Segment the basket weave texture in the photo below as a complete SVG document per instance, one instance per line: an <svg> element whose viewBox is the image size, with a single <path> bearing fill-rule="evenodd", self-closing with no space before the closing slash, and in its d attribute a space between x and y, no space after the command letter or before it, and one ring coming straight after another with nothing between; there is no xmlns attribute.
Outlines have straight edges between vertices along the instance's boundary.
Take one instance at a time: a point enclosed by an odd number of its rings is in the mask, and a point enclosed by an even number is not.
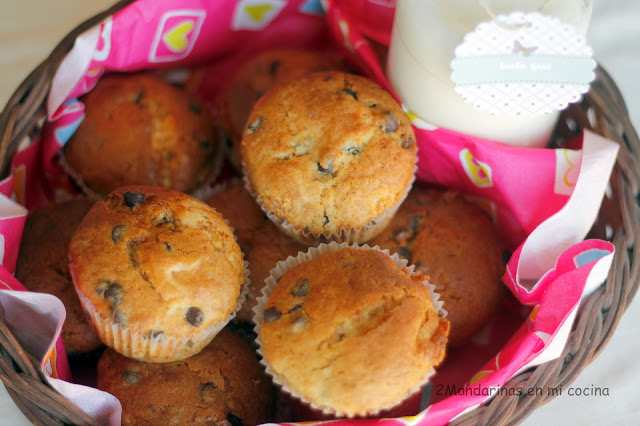
<svg viewBox="0 0 640 426"><path fill-rule="evenodd" d="M640 240L640 210L638 199L640 180L640 140L630 121L623 98L615 84L605 70L598 66L595 80L581 102L570 106L563 114L555 132L555 139L557 144L586 128L620 144L620 150L611 180L612 197L605 197L596 223L589 237L606 239L605 228L613 229L613 235L608 238L615 246L616 252L607 281L583 302L561 357L515 376L504 387L508 389L522 389L525 396L530 388L534 395L518 398L502 392L484 405L457 418L452 424L461 425L489 424L494 425L517 424L537 408L555 397L551 393L536 394L535 389L566 387L600 354L612 336L621 317L631 302L640 284ZM4 322L4 313L0 305L0 376L13 400L30 421L37 425L84 424L96 424L93 420L49 386L40 371L39 363L24 351ZM54 75L60 63L72 47L77 36L134 1L124 0L80 25L66 36L46 59L19 86L0 115L0 170L6 175L10 161L20 142L37 134L41 122L46 116L46 99Z"/></svg>

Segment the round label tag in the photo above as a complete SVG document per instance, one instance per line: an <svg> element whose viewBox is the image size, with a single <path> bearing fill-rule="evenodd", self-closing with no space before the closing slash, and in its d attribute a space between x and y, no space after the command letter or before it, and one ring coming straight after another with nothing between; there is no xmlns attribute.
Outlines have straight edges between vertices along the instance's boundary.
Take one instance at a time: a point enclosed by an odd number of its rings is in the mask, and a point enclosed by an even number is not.
<svg viewBox="0 0 640 426"><path fill-rule="evenodd" d="M455 85L455 90L463 96L464 101L473 104L476 108L488 111L493 114L514 116L541 114L563 109L570 103L579 101L582 94L588 91L590 82L595 78L594 70L596 63L592 58L593 52L582 35L578 33L572 25L561 22L558 18L534 12L514 12L508 15L499 15L492 21L479 24L474 31L466 35L462 44L457 47L451 65L452 70L451 78Z"/></svg>

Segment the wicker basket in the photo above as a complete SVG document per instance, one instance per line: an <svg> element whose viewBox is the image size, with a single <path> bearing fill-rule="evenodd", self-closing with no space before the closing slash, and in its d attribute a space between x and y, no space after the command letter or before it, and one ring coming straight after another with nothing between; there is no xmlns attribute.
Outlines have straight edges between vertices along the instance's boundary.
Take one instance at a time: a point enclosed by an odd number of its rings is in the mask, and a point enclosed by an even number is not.
<svg viewBox="0 0 640 426"><path fill-rule="evenodd" d="M605 226L613 228L613 236L609 238L615 246L616 254L606 283L584 301L579 311L567 344L561 357L523 373L509 381L504 387L511 388L533 389L568 386L588 364L592 362L606 346L623 314L633 298L639 286L640 250L640 210L637 200L640 182L640 140L632 126L622 97L614 82L602 68L598 67L590 91L579 104L574 104L564 112L555 133L557 143L584 129L589 129L620 144L620 153L611 179L612 197L605 197L596 225L589 236L605 239ZM46 116L45 103L55 71L73 44L76 37L108 16L130 4L134 0L124 0L102 13L86 21L66 36L53 51L23 82L10 99L0 115L0 169L6 174L9 161L21 141L38 133L41 120ZM39 370L39 362L31 358L21 347L4 323L4 316L0 305L0 376L16 404L34 424L96 424L88 416L47 385ZM534 410L555 396L547 394L515 398L505 392L498 395L486 404L456 419L455 424L514 424L523 420Z"/></svg>

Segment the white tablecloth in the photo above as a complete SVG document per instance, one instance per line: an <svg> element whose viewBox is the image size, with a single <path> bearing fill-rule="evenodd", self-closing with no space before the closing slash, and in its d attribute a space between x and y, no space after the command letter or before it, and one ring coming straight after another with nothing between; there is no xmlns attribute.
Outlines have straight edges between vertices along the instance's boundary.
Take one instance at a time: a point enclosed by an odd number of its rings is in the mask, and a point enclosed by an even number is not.
<svg viewBox="0 0 640 426"><path fill-rule="evenodd" d="M622 319L612 339L601 355L583 371L578 379L557 398L534 412L523 424L530 425L578 424L583 425L640 425L640 366L640 325L640 301L635 300ZM114 0L0 0L0 106L4 104L22 80L52 49L61 38L80 22L111 5ZM609 71L625 97L635 128L640 130L640 0L596 0L588 39L595 52L596 60ZM14 405L4 387L0 383L0 425L29 425L28 421ZM609 396L576 396L578 388L590 390L600 388L602 394L606 389Z"/></svg>

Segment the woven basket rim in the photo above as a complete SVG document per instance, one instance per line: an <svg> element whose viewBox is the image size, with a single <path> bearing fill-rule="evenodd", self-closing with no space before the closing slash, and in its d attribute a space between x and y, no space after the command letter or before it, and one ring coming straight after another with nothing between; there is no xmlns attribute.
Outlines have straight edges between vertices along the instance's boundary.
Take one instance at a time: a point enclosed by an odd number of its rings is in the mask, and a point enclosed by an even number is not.
<svg viewBox="0 0 640 426"><path fill-rule="evenodd" d="M631 121L621 93L607 72L598 65L593 86L581 103L570 106L566 114L582 128L591 128L599 134L620 144L620 153L612 176L611 184L619 210L619 225L615 230L612 242L617 249L607 281L584 301L579 311L568 341L561 357L520 374L508 382L505 387L530 389L569 385L586 366L598 356L611 338L622 315L631 302L640 284L640 241L636 240L636 235L640 235L640 211L637 200L640 183L640 141ZM50 387L39 370L39 362L31 358L21 347L4 322L4 314L0 304L0 376L16 404L33 424L96 424L93 420ZM90 18L71 31L52 51L50 55L27 76L9 99L0 115L0 170L7 172L7 161L13 154L19 142L37 128L38 122L46 116L45 102L54 74L78 35L136 0L121 0L105 11ZM537 408L556 397L552 395L518 398L499 395L480 407L455 419L451 424L517 424ZM571 126L565 125L564 131L571 133ZM595 117L588 117L592 110Z"/></svg>

